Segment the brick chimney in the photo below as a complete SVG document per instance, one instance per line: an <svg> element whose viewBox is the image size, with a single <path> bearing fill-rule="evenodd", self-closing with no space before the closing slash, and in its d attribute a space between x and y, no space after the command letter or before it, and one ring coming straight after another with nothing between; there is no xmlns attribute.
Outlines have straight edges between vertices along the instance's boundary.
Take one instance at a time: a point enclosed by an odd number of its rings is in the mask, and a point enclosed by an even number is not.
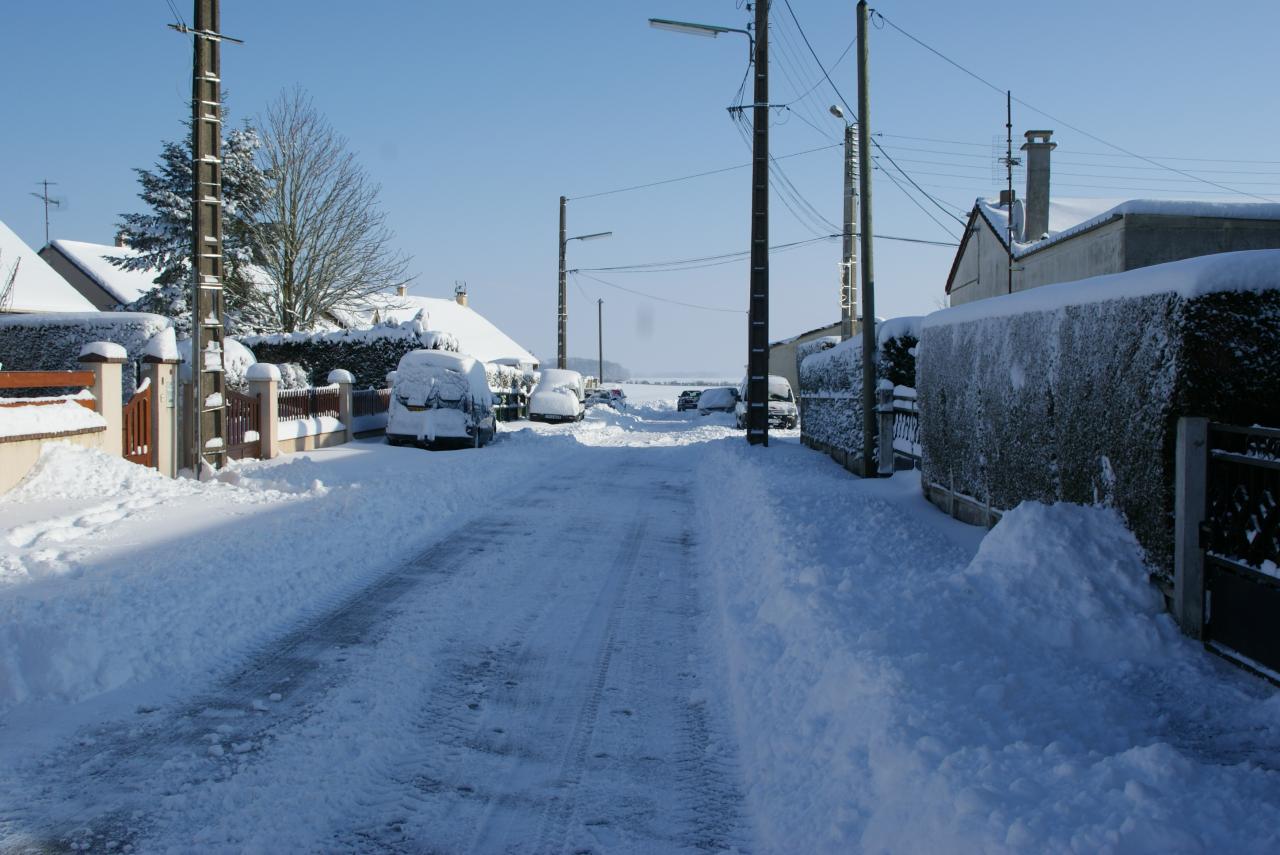
<svg viewBox="0 0 1280 855"><path fill-rule="evenodd" d="M407 286L402 284L397 286L396 291L397 296L404 297L407 293Z"/></svg>
<svg viewBox="0 0 1280 855"><path fill-rule="evenodd" d="M1040 240L1049 230L1050 179L1050 153L1057 145L1050 141L1052 130L1031 130L1025 132L1026 142L1021 146L1021 150L1027 152L1026 161L1025 227L1022 240L1029 243Z"/></svg>
<svg viewBox="0 0 1280 855"><path fill-rule="evenodd" d="M466 282L460 282L455 284L455 299L458 305L466 307L468 304L468 296Z"/></svg>

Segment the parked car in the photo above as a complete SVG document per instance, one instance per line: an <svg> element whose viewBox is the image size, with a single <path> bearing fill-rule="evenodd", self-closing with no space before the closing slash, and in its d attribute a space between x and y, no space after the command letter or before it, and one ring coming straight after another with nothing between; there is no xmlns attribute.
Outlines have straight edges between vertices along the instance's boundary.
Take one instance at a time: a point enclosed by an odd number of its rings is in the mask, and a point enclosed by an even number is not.
<svg viewBox="0 0 1280 855"><path fill-rule="evenodd" d="M768 418L770 427L793 429L798 426L798 410L793 392L787 379L777 375L768 375ZM738 389L739 398L734 409L737 426L745 430L747 421L746 390L747 381L745 377Z"/></svg>
<svg viewBox="0 0 1280 855"><path fill-rule="evenodd" d="M387 440L392 445L414 444L429 447L472 445L478 447L488 444L496 432L496 423L484 365L473 358L443 351L418 349L405 354L392 374L392 389L388 407Z"/></svg>
<svg viewBox="0 0 1280 855"><path fill-rule="evenodd" d="M624 409L626 406L626 396L624 391L619 388L614 388L607 391L610 397L610 405L615 409Z"/></svg>
<svg viewBox="0 0 1280 855"><path fill-rule="evenodd" d="M713 412L724 412L729 413L734 411L739 398L739 390L733 387L713 387L702 392L699 397L697 407L700 415L707 415Z"/></svg>
<svg viewBox="0 0 1280 855"><path fill-rule="evenodd" d="M608 390L600 389L595 389L587 394L585 401L585 406L589 407L601 404L612 406L612 399Z"/></svg>
<svg viewBox="0 0 1280 855"><path fill-rule="evenodd" d="M701 394L700 390L685 390L680 393L677 400L677 411L696 410L698 406L698 400Z"/></svg>
<svg viewBox="0 0 1280 855"><path fill-rule="evenodd" d="M579 421L585 415L584 397L585 391L582 375L575 371L563 369L543 369L537 384L530 396L528 412L530 421L558 422Z"/></svg>

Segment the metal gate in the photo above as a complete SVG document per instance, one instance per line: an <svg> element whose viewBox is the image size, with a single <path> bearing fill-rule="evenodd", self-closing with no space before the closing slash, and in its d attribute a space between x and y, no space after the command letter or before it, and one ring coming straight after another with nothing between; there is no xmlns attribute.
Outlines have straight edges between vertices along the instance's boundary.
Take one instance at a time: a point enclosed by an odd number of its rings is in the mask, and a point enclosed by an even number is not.
<svg viewBox="0 0 1280 855"><path fill-rule="evenodd" d="M228 442L228 456L232 459L260 458L259 411L260 403L258 398L228 389L226 403L226 419Z"/></svg>
<svg viewBox="0 0 1280 855"><path fill-rule="evenodd" d="M152 389L148 382L142 389L135 393L129 402L124 406L122 414L122 454L126 460L140 465L155 468L154 447L152 441Z"/></svg>
<svg viewBox="0 0 1280 855"><path fill-rule="evenodd" d="M1205 520L1200 529L1200 543L1204 551L1205 593L1205 640L1215 650L1272 679L1280 681L1280 429L1210 424L1208 428Z"/></svg>

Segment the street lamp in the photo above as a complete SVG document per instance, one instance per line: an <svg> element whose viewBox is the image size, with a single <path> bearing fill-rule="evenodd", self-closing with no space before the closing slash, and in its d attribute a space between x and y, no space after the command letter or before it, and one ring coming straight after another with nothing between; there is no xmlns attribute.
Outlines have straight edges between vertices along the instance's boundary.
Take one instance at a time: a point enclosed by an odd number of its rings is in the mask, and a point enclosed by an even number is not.
<svg viewBox="0 0 1280 855"><path fill-rule="evenodd" d="M566 237L566 197L561 196L559 200L560 207L559 232L558 318L557 368L567 369L567 299L566 276L566 250L568 242L574 240L584 241L604 238L613 235L611 231L593 233L571 237Z"/></svg>
<svg viewBox="0 0 1280 855"><path fill-rule="evenodd" d="M768 304L769 288L768 233L768 182L769 178L768 131L768 0L757 0L754 4L754 34L748 30L662 19L649 19L650 27L712 38L730 32L746 35L749 41L750 61L754 66L752 203L748 321L747 402L747 443L768 445Z"/></svg>

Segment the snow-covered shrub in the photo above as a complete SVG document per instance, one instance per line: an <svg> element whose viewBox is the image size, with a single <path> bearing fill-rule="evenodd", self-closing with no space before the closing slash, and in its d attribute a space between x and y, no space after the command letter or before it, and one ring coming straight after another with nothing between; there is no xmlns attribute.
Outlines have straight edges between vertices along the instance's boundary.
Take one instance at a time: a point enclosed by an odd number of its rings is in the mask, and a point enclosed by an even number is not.
<svg viewBox="0 0 1280 855"><path fill-rule="evenodd" d="M386 374L394 370L404 354L416 349L429 349L455 352L459 350L457 339L448 332L424 330L421 321L415 319L401 323L380 324L371 328L330 332L280 334L239 337L239 341L251 349L259 361L282 365L290 363L299 365L309 375L305 385L322 385L330 370L341 368L351 372L356 378L355 388L383 388L386 384Z"/></svg>
<svg viewBox="0 0 1280 855"><path fill-rule="evenodd" d="M174 325L168 317L138 312L94 312L90 313L22 314L0 315L0 362L6 370L80 370L79 356L82 345L94 341L112 342L125 348L128 361L122 368L122 384L125 401L131 397L139 380L141 360L151 339L160 332Z"/></svg>
<svg viewBox="0 0 1280 855"><path fill-rule="evenodd" d="M1109 504L1120 510L1157 570L1168 575L1172 567L1173 475L1177 419L1185 415L1243 424L1280 424L1280 251L1258 251L1209 256L974 302L930 315L924 326L918 380L924 479L1006 510L1025 500Z"/></svg>

